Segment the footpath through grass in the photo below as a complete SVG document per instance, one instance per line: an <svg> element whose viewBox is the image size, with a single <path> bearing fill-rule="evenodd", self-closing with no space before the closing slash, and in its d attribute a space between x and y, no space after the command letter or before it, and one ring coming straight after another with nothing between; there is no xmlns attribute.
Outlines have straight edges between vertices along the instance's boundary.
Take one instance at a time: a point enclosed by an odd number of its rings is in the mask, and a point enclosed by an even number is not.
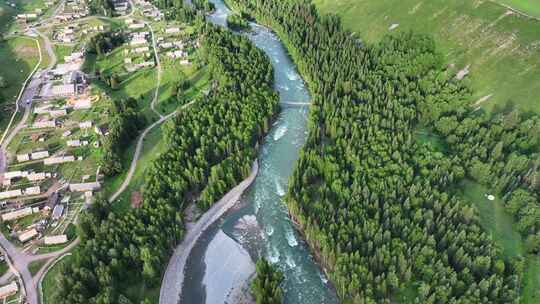
<svg viewBox="0 0 540 304"><path fill-rule="evenodd" d="M391 0L365 1L351 0L313 0L321 13L333 13L341 16L345 27L358 33L358 37L368 42L379 41L384 34L399 31L413 31L432 35L448 63L454 66L453 70L457 72L470 65L470 81L475 93L470 103L476 103L481 97L493 95L481 105L491 111L496 105L505 106L510 101L524 110L529 110L540 113L540 74L540 22L511 13L505 8L493 2L464 0L403 0L399 1ZM540 9L540 2L536 0L504 0L504 2L527 3Z"/></svg>

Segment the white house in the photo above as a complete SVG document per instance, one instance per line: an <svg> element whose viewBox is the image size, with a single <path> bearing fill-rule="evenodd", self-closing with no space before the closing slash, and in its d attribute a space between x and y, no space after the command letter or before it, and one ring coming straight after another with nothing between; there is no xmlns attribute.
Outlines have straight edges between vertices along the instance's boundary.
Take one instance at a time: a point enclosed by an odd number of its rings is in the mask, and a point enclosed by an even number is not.
<svg viewBox="0 0 540 304"><path fill-rule="evenodd" d="M22 195L22 193L21 189L17 189L8 191L0 192L0 199L5 199L17 197Z"/></svg>
<svg viewBox="0 0 540 304"><path fill-rule="evenodd" d="M71 162L75 161L75 157L73 156L66 156L62 157L52 157L45 159L44 160L44 164L47 165L61 164L62 163Z"/></svg>
<svg viewBox="0 0 540 304"><path fill-rule="evenodd" d="M35 187L30 187L26 188L24 192L26 196L27 195L39 195L41 193L40 188L39 186L33 186Z"/></svg>
<svg viewBox="0 0 540 304"><path fill-rule="evenodd" d="M80 140L68 140L66 143L68 147L77 147L81 146L81 144Z"/></svg>
<svg viewBox="0 0 540 304"><path fill-rule="evenodd" d="M84 129L88 129L92 127L92 121L83 121L85 122L80 122L79 124L79 128Z"/></svg>
<svg viewBox="0 0 540 304"><path fill-rule="evenodd" d="M67 236L68 235L62 234L64 235L46 236L44 238L44 243L47 245L53 245L66 243L68 241Z"/></svg>
<svg viewBox="0 0 540 304"><path fill-rule="evenodd" d="M18 236L20 242L24 243L25 242L33 238L38 235L38 233L36 229L34 228L31 229L22 233Z"/></svg>
<svg viewBox="0 0 540 304"><path fill-rule="evenodd" d="M25 217L32 214L32 208L30 207L26 207L28 208L25 208L6 213L5 213L1 215L2 221L8 221L15 220L20 218Z"/></svg>
<svg viewBox="0 0 540 304"><path fill-rule="evenodd" d="M88 183L84 183L70 184L69 186L69 190L72 192L83 192L90 191L99 190L101 185L100 184L99 182L92 182Z"/></svg>
<svg viewBox="0 0 540 304"><path fill-rule="evenodd" d="M11 179L21 177L23 176L23 172L21 171L10 171L12 172L8 172L4 173L4 179Z"/></svg>
<svg viewBox="0 0 540 304"><path fill-rule="evenodd" d="M22 162L29 161L30 159L30 155L28 154L18 154L16 157L18 162Z"/></svg>
<svg viewBox="0 0 540 304"><path fill-rule="evenodd" d="M141 29L145 27L145 25L141 23L133 23L129 25L128 28L131 29Z"/></svg>
<svg viewBox="0 0 540 304"><path fill-rule="evenodd" d="M33 152L31 155L31 159L34 160L42 159L50 156L48 151L40 151L38 152Z"/></svg>
<svg viewBox="0 0 540 304"><path fill-rule="evenodd" d="M180 29L176 27L173 27L165 29L165 33L168 34L172 34L179 33L180 31Z"/></svg>
<svg viewBox="0 0 540 304"><path fill-rule="evenodd" d="M48 177L50 177L50 173L40 172L42 173L31 173L26 176L29 181L40 181L45 179Z"/></svg>
<svg viewBox="0 0 540 304"><path fill-rule="evenodd" d="M56 126L56 122L53 118L53 120L45 121L38 121L33 123L32 128L38 129L41 128L53 128Z"/></svg>

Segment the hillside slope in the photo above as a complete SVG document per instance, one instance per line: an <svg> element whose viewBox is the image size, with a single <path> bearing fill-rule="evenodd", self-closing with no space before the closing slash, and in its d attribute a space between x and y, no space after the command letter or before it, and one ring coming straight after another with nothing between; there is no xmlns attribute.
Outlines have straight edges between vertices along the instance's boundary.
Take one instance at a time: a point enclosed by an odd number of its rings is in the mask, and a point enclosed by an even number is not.
<svg viewBox="0 0 540 304"><path fill-rule="evenodd" d="M491 110L497 105L504 106L510 101L526 111L531 110L540 114L540 21L521 16L494 2L479 0L398 0L313 0L314 3L322 13L334 13L340 15L346 28L356 32L364 39L370 42L378 41L385 33L412 30L433 35L439 48L447 55L447 59L456 72L464 75L466 70L470 71L468 78L474 90L474 97L471 103L479 102L484 108ZM523 1L500 1L506 3Z"/></svg>

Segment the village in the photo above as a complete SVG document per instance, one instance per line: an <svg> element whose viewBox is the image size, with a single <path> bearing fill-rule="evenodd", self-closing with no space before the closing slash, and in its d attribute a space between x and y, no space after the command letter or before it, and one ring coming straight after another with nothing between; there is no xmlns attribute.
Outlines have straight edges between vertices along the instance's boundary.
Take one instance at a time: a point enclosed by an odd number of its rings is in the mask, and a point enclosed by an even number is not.
<svg viewBox="0 0 540 304"><path fill-rule="evenodd" d="M5 149L3 170L0 174L0 226L6 241L25 254L38 256L54 251L63 252L78 242L75 227L79 215L92 204L94 197L102 194L106 176L101 173L100 162L103 153L102 147L109 134L109 113L113 96L98 82L97 68L115 64L108 72L118 74L121 82L144 70L161 69L159 65L192 67L191 57L199 47L199 43L182 24L164 20L163 13L151 3L143 0L132 2L121 0L114 1L115 17L92 17L86 0L45 1L45 8L19 14L15 17L21 28L36 32L56 49L54 65L37 71L26 89L20 102L26 112L24 124L14 130ZM6 270L0 274L0 301L7 303L32 303L34 290L20 290L23 285L8 267L6 259L2 257L0 262ZM89 56L86 43L94 35L113 31L120 32L125 38L124 43L115 51L119 56L110 55L102 57Z"/></svg>

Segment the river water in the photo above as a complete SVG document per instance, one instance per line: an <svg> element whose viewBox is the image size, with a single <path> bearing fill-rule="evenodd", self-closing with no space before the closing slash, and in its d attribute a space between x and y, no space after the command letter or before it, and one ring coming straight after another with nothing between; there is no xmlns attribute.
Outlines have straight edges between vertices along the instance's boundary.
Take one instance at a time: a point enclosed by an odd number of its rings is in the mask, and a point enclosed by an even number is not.
<svg viewBox="0 0 540 304"><path fill-rule="evenodd" d="M310 99L307 89L277 36L266 28L252 23L252 32L244 34L258 47L268 55L274 67L275 79L275 89L279 92L283 110L266 138L259 154L260 170L253 184L244 194L238 207L228 213L212 227L206 231L194 248L188 260L186 267L181 303L192 304L205 303L210 304L235 303L234 295L243 284L246 289L245 284L254 272L254 261L262 255L282 271L285 275L283 286L286 304L331 304L338 303L337 297L320 268L313 258L307 246L298 234L288 217L286 207L283 201L289 177L292 173L300 149L305 142L307 131L308 106L289 106L285 103L308 103ZM224 27L230 11L221 0L211 0L216 6L215 12L207 20Z"/></svg>

